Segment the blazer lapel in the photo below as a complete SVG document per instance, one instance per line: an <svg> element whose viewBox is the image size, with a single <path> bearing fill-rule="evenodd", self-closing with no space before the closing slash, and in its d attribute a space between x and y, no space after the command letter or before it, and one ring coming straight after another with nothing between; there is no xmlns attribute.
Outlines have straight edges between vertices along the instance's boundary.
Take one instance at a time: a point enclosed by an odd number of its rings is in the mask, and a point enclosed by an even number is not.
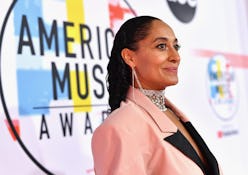
<svg viewBox="0 0 248 175"><path fill-rule="evenodd" d="M177 128L172 121L170 121L168 117L166 117L164 113L157 108L151 101L148 97L147 97L139 90L135 88L131 87L130 86L127 96L127 98L132 101L137 105L139 106L145 111L149 114L161 131L161 132L166 133L173 133L177 132Z"/></svg>
<svg viewBox="0 0 248 175"><path fill-rule="evenodd" d="M214 175L218 175L220 174L219 169L219 167L216 159L212 153L209 149L206 144L202 138L191 123L189 122L185 122L187 123L184 123L185 128L186 128L192 137L196 142L199 148L203 154L207 162L208 166L208 172L205 174Z"/></svg>
<svg viewBox="0 0 248 175"><path fill-rule="evenodd" d="M189 158L199 166L204 173L205 174L206 174L206 170L202 162L197 154L191 145L188 141L179 130L176 133L168 137L165 137L164 140L168 142L179 150L186 156Z"/></svg>

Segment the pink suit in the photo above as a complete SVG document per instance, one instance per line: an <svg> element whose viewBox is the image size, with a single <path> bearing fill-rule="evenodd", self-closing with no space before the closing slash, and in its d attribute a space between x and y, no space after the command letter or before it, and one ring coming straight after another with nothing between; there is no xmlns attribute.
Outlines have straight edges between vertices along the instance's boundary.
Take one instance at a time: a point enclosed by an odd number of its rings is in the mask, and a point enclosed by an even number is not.
<svg viewBox="0 0 248 175"><path fill-rule="evenodd" d="M181 120L192 135L193 133L196 143L201 142L197 147L202 147L201 151L209 164L209 168L204 167L204 166L190 145L177 128L164 113L159 110L150 100L138 90L130 87L128 92L126 101L121 103L121 107L111 113L109 117L95 130L92 140L92 149L94 161L94 167L96 175L202 175L206 174L211 175L218 175L222 173L219 170L218 164L214 157L186 117L172 104L166 99L166 106L172 110Z"/></svg>

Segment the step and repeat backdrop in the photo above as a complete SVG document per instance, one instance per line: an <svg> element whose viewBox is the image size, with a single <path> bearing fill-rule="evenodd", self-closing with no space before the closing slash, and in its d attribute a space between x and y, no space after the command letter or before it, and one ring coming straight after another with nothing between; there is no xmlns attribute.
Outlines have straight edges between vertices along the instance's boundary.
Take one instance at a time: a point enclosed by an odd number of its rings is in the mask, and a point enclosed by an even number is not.
<svg viewBox="0 0 248 175"><path fill-rule="evenodd" d="M179 81L178 85L166 89L166 94L192 121L218 159L225 175L245 175L248 171L248 126L248 34L248 3L244 0L235 1L215 0L204 1L190 0L157 0L151 1L121 0L12 0L7 0L0 3L0 92L1 96L0 113L0 174L36 175L45 174L72 175L94 175L91 148L91 138L94 131L108 115L108 93L106 87L106 69L115 33L123 22L132 17L142 15L150 15L160 18L169 24L174 30L182 46L180 52L182 61L179 73Z"/></svg>

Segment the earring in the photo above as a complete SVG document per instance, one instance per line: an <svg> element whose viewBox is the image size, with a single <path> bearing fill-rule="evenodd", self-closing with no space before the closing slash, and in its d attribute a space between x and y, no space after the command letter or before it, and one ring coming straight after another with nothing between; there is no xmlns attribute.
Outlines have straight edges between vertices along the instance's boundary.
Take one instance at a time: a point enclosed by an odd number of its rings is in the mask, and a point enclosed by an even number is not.
<svg viewBox="0 0 248 175"><path fill-rule="evenodd" d="M135 79L137 83L140 90L143 92L143 89L139 80L136 72L134 68L132 68L132 84L134 88L134 81Z"/></svg>
<svg viewBox="0 0 248 175"><path fill-rule="evenodd" d="M135 75L134 71L135 71L133 67L132 69L132 86L134 89L134 80L135 78L134 73Z"/></svg>

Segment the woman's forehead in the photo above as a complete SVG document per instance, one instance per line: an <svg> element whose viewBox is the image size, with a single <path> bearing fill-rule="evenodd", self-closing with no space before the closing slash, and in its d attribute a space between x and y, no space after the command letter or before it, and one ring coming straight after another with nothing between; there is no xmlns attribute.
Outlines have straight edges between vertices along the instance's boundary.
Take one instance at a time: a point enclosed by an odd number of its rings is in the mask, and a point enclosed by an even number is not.
<svg viewBox="0 0 248 175"><path fill-rule="evenodd" d="M154 20L152 23L150 30L149 34L150 33L159 34L164 34L168 33L169 34L173 34L174 36L174 33L172 29L169 25L162 21L158 20Z"/></svg>
<svg viewBox="0 0 248 175"><path fill-rule="evenodd" d="M152 42L161 40L168 41L172 41L176 40L177 41L176 37L174 33L174 32L170 26L162 21L158 20L154 20L152 23L147 36L145 39L146 40L150 40Z"/></svg>

